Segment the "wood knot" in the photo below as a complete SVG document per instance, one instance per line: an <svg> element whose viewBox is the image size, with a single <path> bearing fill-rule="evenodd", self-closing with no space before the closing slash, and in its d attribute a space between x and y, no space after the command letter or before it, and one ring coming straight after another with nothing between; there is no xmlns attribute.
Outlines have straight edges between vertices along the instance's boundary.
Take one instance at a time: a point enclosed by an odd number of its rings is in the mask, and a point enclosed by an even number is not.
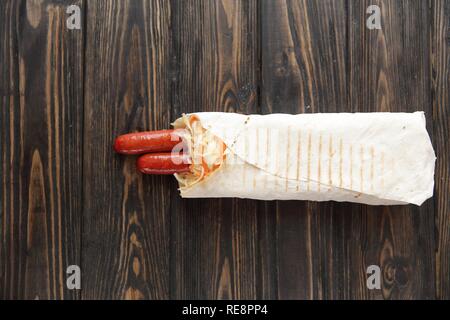
<svg viewBox="0 0 450 320"><path fill-rule="evenodd" d="M218 285L218 294L217 298L220 299L231 299L232 297L231 278L231 274L229 262L227 257L225 257L224 263L223 263L221 272Z"/></svg>
<svg viewBox="0 0 450 320"><path fill-rule="evenodd" d="M383 269L383 275L384 283L387 288L391 288L394 286L401 288L407 286L410 276L410 267L404 258L394 258L387 261Z"/></svg>
<svg viewBox="0 0 450 320"><path fill-rule="evenodd" d="M33 28L37 28L39 26L41 19L41 8L42 0L30 0L26 2L26 11L27 19L30 24Z"/></svg>
<svg viewBox="0 0 450 320"><path fill-rule="evenodd" d="M133 258L132 267L133 272L137 278L140 274L140 270L141 268L139 259L136 257Z"/></svg>
<svg viewBox="0 0 450 320"><path fill-rule="evenodd" d="M142 245L137 236L135 232L131 232L133 233L130 236L130 240L132 244L133 245L137 247L138 248L142 248Z"/></svg>
<svg viewBox="0 0 450 320"><path fill-rule="evenodd" d="M239 88L237 95L238 99L241 104L247 104L256 93L256 89L255 85L249 83Z"/></svg>
<svg viewBox="0 0 450 320"><path fill-rule="evenodd" d="M283 51L282 53L278 55L275 59L274 68L274 72L275 76L283 78L288 76L290 72L291 69L289 61L289 52L287 52Z"/></svg>

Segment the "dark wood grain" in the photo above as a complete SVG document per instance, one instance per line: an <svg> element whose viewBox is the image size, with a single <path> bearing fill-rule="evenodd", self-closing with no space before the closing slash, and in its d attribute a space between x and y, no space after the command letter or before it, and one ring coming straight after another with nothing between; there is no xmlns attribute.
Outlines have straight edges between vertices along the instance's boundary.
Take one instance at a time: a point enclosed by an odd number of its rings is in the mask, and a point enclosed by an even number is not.
<svg viewBox="0 0 450 320"><path fill-rule="evenodd" d="M432 65L431 73L432 77L433 114L434 140L435 149L437 154L437 162L435 180L435 201L437 238L436 267L436 290L438 299L450 299L450 187L450 144L449 140L450 124L450 75L450 1L438 0L436 1L431 1L432 15L431 49Z"/></svg>
<svg viewBox="0 0 450 320"><path fill-rule="evenodd" d="M2 222L1 281L0 286L1 298L50 299L69 299L78 297L78 292L66 289L66 268L70 265L80 265L81 233L81 157L83 74L83 33L65 29L66 14L64 5L47 1L2 1L0 7L2 47L2 103L1 108L2 130ZM83 8L83 1L71 1Z"/></svg>
<svg viewBox="0 0 450 320"><path fill-rule="evenodd" d="M360 1L349 4L349 30L350 102L352 111L379 111L402 112L425 111L429 133L433 133L430 89L430 52L428 43L430 19L427 1ZM362 261L356 261L354 267L376 264L381 266L383 275L381 291L367 291L363 283L353 286L354 290L353 296L358 298L427 299L433 298L435 294L434 275L435 270L434 255L434 214L433 200L430 199L420 207L415 206L367 207L361 240L366 246L362 249ZM382 22L382 30L370 30L365 27L366 9L370 4L376 4L381 8ZM354 251L361 251L358 246L353 246Z"/></svg>
<svg viewBox="0 0 450 320"><path fill-rule="evenodd" d="M265 204L249 200L217 199L183 200L175 192L172 199L171 228L171 298L216 299L239 299L272 298L274 290L273 240L272 219L263 209ZM175 119L183 112L206 111L222 111L248 113L257 113L259 71L258 52L258 13L256 1L227 1L173 1L172 11L173 19L173 72L176 76L172 85L172 114Z"/></svg>
<svg viewBox="0 0 450 320"><path fill-rule="evenodd" d="M419 299L450 299L450 212L449 129L450 3L445 0L216 0L124 0L0 0L0 299ZM141 176L134 168L135 158L116 155L111 148L114 137L126 132L169 128L171 122L183 113L198 111L221 111L245 113L286 113L384 111L424 111L437 156L435 197L421 206L368 206L348 203L292 201L259 201L235 199L180 199L174 177ZM82 267L82 292L66 289L66 267L74 264ZM83 30L66 29L66 8L72 4L82 7ZM373 263L382 267L382 290L366 289L366 268ZM375 4L381 7L382 30L366 29L367 6Z"/></svg>
<svg viewBox="0 0 450 320"><path fill-rule="evenodd" d="M135 170L135 158L116 155L112 149L113 137L128 132L168 128L171 120L170 98L170 7L168 1L118 1L88 1L88 12L86 54L84 157L84 178L86 182L84 190L83 243L83 278L84 288L82 294L83 299L167 299L169 295L169 273L170 195L177 189L171 176L144 177Z"/></svg>
<svg viewBox="0 0 450 320"><path fill-rule="evenodd" d="M291 113L347 111L348 101L346 45L346 10L345 1L263 1L262 16L262 88L261 97L263 113L282 112ZM352 208L347 204L319 204L310 202L286 201L279 201L270 213L277 216L277 230L276 235L278 282L278 299L318 299L345 298L342 292L345 276L345 246L344 229L346 224L344 211Z"/></svg>

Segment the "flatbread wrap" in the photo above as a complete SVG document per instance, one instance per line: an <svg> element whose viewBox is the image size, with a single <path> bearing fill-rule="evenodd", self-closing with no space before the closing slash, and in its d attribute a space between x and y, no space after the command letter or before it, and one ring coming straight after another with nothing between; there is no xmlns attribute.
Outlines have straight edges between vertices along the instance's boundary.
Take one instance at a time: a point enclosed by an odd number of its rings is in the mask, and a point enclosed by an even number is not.
<svg viewBox="0 0 450 320"><path fill-rule="evenodd" d="M404 113L342 113L245 115L233 113L211 112L199 112L184 115L173 123L174 129L180 129L192 160L189 172L174 173L178 181L181 196L185 198L212 198L231 197L267 200L284 200L343 201L379 205L421 204L433 195L434 182L435 154L426 127L424 112Z"/></svg>

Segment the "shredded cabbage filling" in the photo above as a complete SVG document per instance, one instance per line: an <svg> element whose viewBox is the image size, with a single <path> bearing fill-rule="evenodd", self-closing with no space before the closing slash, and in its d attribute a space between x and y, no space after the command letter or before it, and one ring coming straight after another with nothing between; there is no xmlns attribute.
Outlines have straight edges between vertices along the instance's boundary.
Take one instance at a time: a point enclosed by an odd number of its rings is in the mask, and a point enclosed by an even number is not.
<svg viewBox="0 0 450 320"><path fill-rule="evenodd" d="M174 174L180 185L180 190L186 189L203 180L220 168L224 162L226 157L225 153L226 147L225 143L219 138L203 127L199 119L196 115L184 115L172 124L176 129L185 129L179 132L187 148L191 159L190 172Z"/></svg>

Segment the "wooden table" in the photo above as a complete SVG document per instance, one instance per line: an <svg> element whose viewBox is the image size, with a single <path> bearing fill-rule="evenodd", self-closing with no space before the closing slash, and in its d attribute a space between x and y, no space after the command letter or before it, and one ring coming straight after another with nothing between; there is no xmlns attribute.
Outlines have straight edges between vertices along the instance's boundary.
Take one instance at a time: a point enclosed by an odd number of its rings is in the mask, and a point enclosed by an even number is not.
<svg viewBox="0 0 450 320"><path fill-rule="evenodd" d="M125 299L242 299L419 299L450 298L450 138L450 1L442 0L309 0L287 1L227 0L220 1L74 0L68 1L2 0L0 4L0 129L1 133L0 200L0 298L5 299ZM134 159L113 154L113 137L128 131L168 128L170 122L186 111L222 111L246 113L292 113L424 110L437 155L435 196L420 207L412 206L375 207L348 203L289 201L260 201L233 199L182 200L173 177L143 176L135 172ZM66 268L71 265L81 266L82 290L71 290L66 287ZM382 30L366 28L367 7L373 3L381 8ZM381 266L381 289L368 290L366 283L368 265ZM81 30L66 28L68 5L80 6Z"/></svg>

